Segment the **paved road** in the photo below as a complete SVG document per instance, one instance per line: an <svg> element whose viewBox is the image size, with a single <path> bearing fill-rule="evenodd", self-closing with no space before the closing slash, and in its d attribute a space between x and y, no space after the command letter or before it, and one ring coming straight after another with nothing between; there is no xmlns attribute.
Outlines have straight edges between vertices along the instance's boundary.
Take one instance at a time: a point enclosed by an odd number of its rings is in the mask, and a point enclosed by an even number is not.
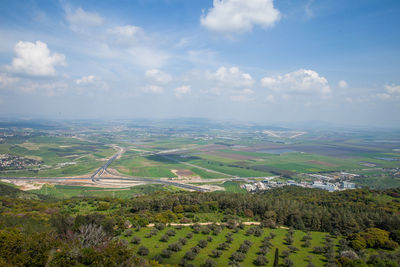
<svg viewBox="0 0 400 267"><path fill-rule="evenodd" d="M204 188L192 185L163 180L157 179L152 179L136 177L120 177L122 178L114 177L101 177L101 180L105 180L110 181L114 180L121 181L131 181L140 182L153 183L171 185L177 187L196 191L203 192L208 192L209 190ZM80 178L72 177L74 178L64 177L43 177L39 178L33 177L0 177L0 179L13 180L21 180L44 181L56 181L75 180L79 180L81 181L85 179L85 178ZM96 178L96 182L100 180L99 178ZM90 178L86 178L88 180L93 180Z"/></svg>
<svg viewBox="0 0 400 267"><path fill-rule="evenodd" d="M122 154L123 150L122 148L121 150L111 157L105 164L100 167L93 173L91 177L90 177L93 182L95 182L100 178L96 178L96 176L100 173L100 175L105 172L109 165L118 157Z"/></svg>

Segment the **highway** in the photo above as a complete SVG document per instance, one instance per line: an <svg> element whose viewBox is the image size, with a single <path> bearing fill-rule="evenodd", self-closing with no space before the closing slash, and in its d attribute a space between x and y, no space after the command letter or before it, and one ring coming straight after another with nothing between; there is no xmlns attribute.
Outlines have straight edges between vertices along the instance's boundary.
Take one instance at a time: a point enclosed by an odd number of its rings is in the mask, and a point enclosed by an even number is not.
<svg viewBox="0 0 400 267"><path fill-rule="evenodd" d="M121 181L125 181L142 182L151 183L164 184L173 186L186 189L202 192L208 192L209 190L204 188L192 185L162 180L158 179L154 179L135 177L101 177L101 180L107 180L111 181L114 180ZM0 177L0 179L11 180L20 180L43 181L54 181L75 180L79 180L81 181L86 179L84 178L78 178L72 177L74 178L64 177ZM85 178L88 180L92 180L92 178ZM99 181L99 178L96 178L95 181Z"/></svg>

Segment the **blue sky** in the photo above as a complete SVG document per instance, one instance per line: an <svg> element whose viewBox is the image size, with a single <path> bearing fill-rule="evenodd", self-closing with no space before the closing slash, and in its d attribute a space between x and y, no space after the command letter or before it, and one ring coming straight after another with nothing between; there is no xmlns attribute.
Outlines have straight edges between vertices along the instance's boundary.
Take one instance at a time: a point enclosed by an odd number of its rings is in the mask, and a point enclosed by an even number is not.
<svg viewBox="0 0 400 267"><path fill-rule="evenodd" d="M204 117L208 118L266 122L293 122L318 120L349 125L400 126L400 1L370 0L351 1L333 0L145 0L133 1L0 1L0 111L3 116L14 114L34 117L79 118Z"/></svg>

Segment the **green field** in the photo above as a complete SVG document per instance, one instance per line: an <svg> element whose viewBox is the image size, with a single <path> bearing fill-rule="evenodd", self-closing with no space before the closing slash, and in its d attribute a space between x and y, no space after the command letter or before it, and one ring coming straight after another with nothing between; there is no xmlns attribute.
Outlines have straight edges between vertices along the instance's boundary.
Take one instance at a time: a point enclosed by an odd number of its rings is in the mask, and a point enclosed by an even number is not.
<svg viewBox="0 0 400 267"><path fill-rule="evenodd" d="M190 227L183 227L181 230L171 226L166 228L150 238L145 236L151 231L151 228L143 228L139 231L134 231L132 237L120 236L121 238L128 241L137 251L138 247L143 246L149 248L150 252L145 258L151 259L160 254L162 250L167 248L169 244L175 243L181 238L192 232L193 236L180 251L173 253L171 257L162 259L162 263L175 264L179 264L185 253L198 244L199 240L211 237L212 239L205 248L202 248L194 260L187 262L199 267L209 258L216 262L217 266L227 266L229 261L229 257L237 250L244 240L248 240L252 242L244 260L241 264L244 266L256 266L252 263L257 256L263 239L273 233L277 235L271 240L272 246L266 255L269 262L267 266L272 266L274 259L275 248L278 248L281 254L284 250L289 250L284 238L288 230L284 229L264 229L262 235L258 237L251 235L247 235L246 232L250 226L247 226L236 233L232 230L225 228L217 235L212 234L194 233ZM299 266L308 266L307 257L311 256L312 261L315 266L322 266L326 263L323 255L312 253L312 248L316 246L323 246L324 237L328 234L319 232L311 232L312 239L311 246L307 248L302 246L305 243L301 240L306 233L302 231L295 231L293 245L297 247L299 251L290 254L289 258ZM223 251L222 255L218 258L214 258L210 256L212 250L216 249L220 243L225 242L227 232L232 232L233 241L230 245L229 249ZM161 242L160 239L169 229L174 229L176 235L171 237L167 242ZM133 237L138 237L142 240L140 244L133 244L130 242ZM280 257L280 262L283 263L283 257ZM337 243L337 239L333 242Z"/></svg>
<svg viewBox="0 0 400 267"><path fill-rule="evenodd" d="M110 188L102 188L96 187L78 186L56 185L44 185L41 189L35 190L31 190L30 192L52 197L59 198L84 197L103 197L124 198L122 199L130 198L136 195L141 194L147 194L156 192L161 191L173 191L180 190L174 187L154 184L147 185L138 185L138 186L120 189Z"/></svg>

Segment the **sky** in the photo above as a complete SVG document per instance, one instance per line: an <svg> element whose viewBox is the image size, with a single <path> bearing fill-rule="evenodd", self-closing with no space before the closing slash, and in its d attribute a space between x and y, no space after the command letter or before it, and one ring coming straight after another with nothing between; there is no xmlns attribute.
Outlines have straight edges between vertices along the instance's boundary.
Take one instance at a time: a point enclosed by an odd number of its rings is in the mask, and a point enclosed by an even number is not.
<svg viewBox="0 0 400 267"><path fill-rule="evenodd" d="M168 0L62 1L30 0L24 1L2 0L0 4L0 116L47 117L65 119L198 117L257 122L303 122L324 121L332 124L396 127L400 125L400 0Z"/></svg>

